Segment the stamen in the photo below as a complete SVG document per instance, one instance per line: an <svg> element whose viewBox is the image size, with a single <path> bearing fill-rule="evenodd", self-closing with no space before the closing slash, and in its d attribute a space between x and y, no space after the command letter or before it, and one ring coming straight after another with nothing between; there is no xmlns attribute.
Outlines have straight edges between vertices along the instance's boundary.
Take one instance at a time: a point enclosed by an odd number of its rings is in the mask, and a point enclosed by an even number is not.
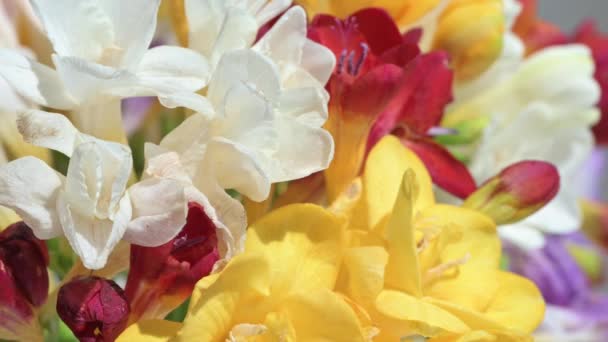
<svg viewBox="0 0 608 342"><path fill-rule="evenodd" d="M359 72L367 57L369 53L370 48L369 47L366 43L361 43L360 46L362 50L362 52L358 61L355 66L352 74L356 76Z"/></svg>
<svg viewBox="0 0 608 342"><path fill-rule="evenodd" d="M337 73L338 75L342 73L343 72L344 64L346 58L347 52L346 50L343 50L340 55L337 62Z"/></svg>
<svg viewBox="0 0 608 342"><path fill-rule="evenodd" d="M351 51L348 58L348 70L347 70L350 75L357 75L354 73L355 67L354 61L355 55L355 51Z"/></svg>
<svg viewBox="0 0 608 342"><path fill-rule="evenodd" d="M424 283L427 284L439 278L444 275L444 273L459 266L466 264L470 260L471 256L468 252L464 257L439 265L427 271L424 277Z"/></svg>

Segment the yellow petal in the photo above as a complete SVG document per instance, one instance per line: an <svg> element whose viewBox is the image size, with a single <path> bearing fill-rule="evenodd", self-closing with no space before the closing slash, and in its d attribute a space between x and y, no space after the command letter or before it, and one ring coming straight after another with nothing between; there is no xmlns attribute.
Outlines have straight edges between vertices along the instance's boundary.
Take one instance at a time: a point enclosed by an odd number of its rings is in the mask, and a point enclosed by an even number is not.
<svg viewBox="0 0 608 342"><path fill-rule="evenodd" d="M456 239L452 240L441 249L439 262L444 263L453 260L461 258L468 254L470 256L468 264L472 263L482 265L489 268L498 268L501 254L501 244L496 232L496 226L490 218L476 211L459 207L447 205L435 205L424 210L420 216L418 224L423 225L428 224L446 231L450 230L454 232L458 232Z"/></svg>
<svg viewBox="0 0 608 342"><path fill-rule="evenodd" d="M485 297L485 303L479 303L481 310L472 310L463 306L453 303L454 299L436 300L430 300L436 305L451 312L469 325L472 329L479 330L493 331L502 334L510 334L516 336L524 336L533 332L541 322L544 316L545 305L541 294L534 284L525 278L503 271L495 270L485 276L483 282L477 282L477 293ZM458 296L457 291L452 298Z"/></svg>
<svg viewBox="0 0 608 342"><path fill-rule="evenodd" d="M434 39L433 49L445 51L449 53L458 80L469 80L478 76L490 66L500 56L502 49L502 43L505 27L505 19L501 0L453 0L440 17Z"/></svg>
<svg viewBox="0 0 608 342"><path fill-rule="evenodd" d="M336 290L344 293L359 304L363 305L366 307L371 307L377 296L384 287L384 275L385 269L388 259L388 254L383 247L378 247L371 246L367 247L349 248L345 254L338 282L336 285Z"/></svg>
<svg viewBox="0 0 608 342"><path fill-rule="evenodd" d="M241 255L234 258L221 273L215 282L205 289L201 289L197 286L194 291L200 291L195 300L191 301L183 326L175 338L176 341L223 341L234 326L242 323L251 324L260 323L272 303L268 303L267 299L270 283L270 269L268 264L261 254Z"/></svg>
<svg viewBox="0 0 608 342"><path fill-rule="evenodd" d="M296 204L277 209L259 220L249 228L246 241L245 253L261 253L269 264L272 271L273 295L286 294L295 289L301 290L321 288L333 288L337 275L339 265L345 246L344 221L339 219L328 211L319 206L308 204Z"/></svg>
<svg viewBox="0 0 608 342"><path fill-rule="evenodd" d="M364 341L364 331L353 309L337 294L327 289L318 289L316 290L299 293L289 298L285 303L287 311L299 341L342 341L347 342Z"/></svg>
<svg viewBox="0 0 608 342"><path fill-rule="evenodd" d="M386 230L386 238L388 246L389 257L386 269L386 283L393 288L404 291L409 294L418 297L422 296L422 292L415 237L414 233L413 210L413 206L417 199L418 194L416 175L410 168L404 174L402 183L390 218Z"/></svg>
<svg viewBox="0 0 608 342"><path fill-rule="evenodd" d="M175 335L182 325L181 323L162 320L151 320L147 321L141 321L128 327L116 340L118 342L160 342L169 341L170 338Z"/></svg>
<svg viewBox="0 0 608 342"><path fill-rule="evenodd" d="M441 331L453 333L464 333L470 330L468 326L456 316L449 312L441 308L422 299L411 296L401 292L390 290L385 290L380 293L376 301L376 307L379 312L398 322L409 324L414 323L418 333L428 336L432 336ZM392 329L389 327L380 327L381 330L386 329ZM400 329L398 326L393 329Z"/></svg>
<svg viewBox="0 0 608 342"><path fill-rule="evenodd" d="M386 136L371 150L366 163L363 178L364 195L363 195L364 207L360 210L366 212L369 229L374 229L392 212L394 204L401 187L403 175L408 168L414 172L418 185L418 197L414 205L414 215L423 209L433 204L434 200L430 175L418 157L410 150L403 146L397 138L392 136Z"/></svg>

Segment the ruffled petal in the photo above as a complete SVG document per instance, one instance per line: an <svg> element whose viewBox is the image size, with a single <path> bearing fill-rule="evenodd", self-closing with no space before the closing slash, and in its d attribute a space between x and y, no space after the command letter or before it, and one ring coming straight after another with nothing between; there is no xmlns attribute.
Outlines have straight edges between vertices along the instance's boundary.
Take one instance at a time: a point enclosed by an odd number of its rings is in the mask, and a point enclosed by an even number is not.
<svg viewBox="0 0 608 342"><path fill-rule="evenodd" d="M64 177L52 169L46 164L38 159L31 157L25 157L14 161L0 168L0 204L16 211L18 215L22 217L26 224L31 227L37 237L43 239L49 239L61 235L61 225L56 210L56 203L59 191L64 182Z"/></svg>
<svg viewBox="0 0 608 342"><path fill-rule="evenodd" d="M225 189L234 189L256 201L261 201L265 199L269 196L271 182L252 152L242 146L222 138L216 138L209 143L206 159L206 165L213 168L213 173L221 186Z"/></svg>
<svg viewBox="0 0 608 342"><path fill-rule="evenodd" d="M78 131L66 117L60 114L52 113L36 110L30 110L19 115L18 120L18 128L23 137L26 142L39 146L59 151L69 157L72 155L75 145L79 139L80 134Z"/></svg>
<svg viewBox="0 0 608 342"><path fill-rule="evenodd" d="M196 91L202 88L207 84L210 74L210 67L205 58L193 51L184 48L172 46L159 46L146 51L137 69L136 74L143 86L147 86L157 90L159 93L192 92Z"/></svg>
<svg viewBox="0 0 608 342"><path fill-rule="evenodd" d="M131 203L128 194L121 199L113 220L107 219L100 219L96 217L85 216L74 210L63 194L58 199L57 208L64 233L74 251L80 258L86 268L94 270L100 269L104 267L110 254L114 248L122 238L126 230L131 217L132 211Z"/></svg>
<svg viewBox="0 0 608 342"><path fill-rule="evenodd" d="M96 61L101 58L107 48L112 47L115 37L112 22L99 5L99 1L95 0L32 0L33 7L41 21L49 38L53 45L55 51L62 56L71 56L85 59L91 61Z"/></svg>
<svg viewBox="0 0 608 342"><path fill-rule="evenodd" d="M281 298L283 294L288 294L296 290L300 292L321 288L332 289L337 279L339 262L344 251L344 223L332 214L318 206L307 204L298 204L284 207L273 211L249 227L246 242L246 253L262 253L270 263L274 285L273 289L278 292L273 294L273 298Z"/></svg>
<svg viewBox="0 0 608 342"><path fill-rule="evenodd" d="M76 104L75 100L66 92L64 84L56 71L42 64L36 62L13 50L5 49L0 49L0 75L12 86L15 91L28 100L41 105L57 109L68 110L73 108Z"/></svg>
<svg viewBox="0 0 608 342"><path fill-rule="evenodd" d="M147 247L157 247L167 242L178 234L186 223L186 215L188 202L185 195L183 183L176 180L168 179L149 178L130 187L128 192L133 211L132 219L123 238L134 244Z"/></svg>
<svg viewBox="0 0 608 342"><path fill-rule="evenodd" d="M157 15L161 0L131 0L127 2L120 0L106 0L102 1L96 1L107 17L111 21L113 30L113 42L116 46L118 59L113 61L112 65L129 69L134 69L141 60L152 41L156 28Z"/></svg>

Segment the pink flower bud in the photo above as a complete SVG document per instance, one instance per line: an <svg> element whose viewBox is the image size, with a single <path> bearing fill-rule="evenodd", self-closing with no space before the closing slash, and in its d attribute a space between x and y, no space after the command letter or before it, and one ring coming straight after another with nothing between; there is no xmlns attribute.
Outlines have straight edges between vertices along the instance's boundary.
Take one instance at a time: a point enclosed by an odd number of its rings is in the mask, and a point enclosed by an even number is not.
<svg viewBox="0 0 608 342"><path fill-rule="evenodd" d="M142 318L162 318L171 311L176 308L190 296L197 281L211 273L215 264L219 260L218 241L215 225L205 212L203 207L195 202L190 202L186 225L174 239L163 245L156 247L131 246L131 252L130 269L125 292L131 304L132 312L131 322Z"/></svg>
<svg viewBox="0 0 608 342"><path fill-rule="evenodd" d="M493 218L497 224L503 224L514 223L527 217L540 209L554 198L559 189L560 179L557 169L550 163L539 161L524 161L512 165L505 169L498 175L489 180L470 196L466 200L463 206L480 211Z"/></svg>
<svg viewBox="0 0 608 342"><path fill-rule="evenodd" d="M130 307L123 290L113 281L97 277L77 277L61 287L58 294L57 305L57 311L58 315L80 341L92 342L97 341L114 341L126 327L130 311Z"/></svg>

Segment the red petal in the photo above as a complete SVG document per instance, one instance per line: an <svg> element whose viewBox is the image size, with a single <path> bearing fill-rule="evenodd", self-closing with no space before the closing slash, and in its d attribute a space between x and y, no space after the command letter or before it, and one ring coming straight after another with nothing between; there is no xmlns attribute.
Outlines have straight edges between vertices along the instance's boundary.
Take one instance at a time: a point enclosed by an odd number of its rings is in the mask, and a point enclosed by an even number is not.
<svg viewBox="0 0 608 342"><path fill-rule="evenodd" d="M429 139L420 140L412 141L414 140L401 139L404 145L413 150L424 163L432 178L434 183L438 186L452 194L460 198L465 198L475 191L476 185L474 180L465 165L451 155L445 148Z"/></svg>
<svg viewBox="0 0 608 342"><path fill-rule="evenodd" d="M330 87L331 101L339 101L340 107L344 112L349 114L358 113L375 119L385 108L394 97L403 78L403 70L395 65L389 64L385 64L376 67L356 80L351 84L341 81L340 78L334 78L332 83L337 82L334 87Z"/></svg>
<svg viewBox="0 0 608 342"><path fill-rule="evenodd" d="M355 13L345 21L354 20L358 31L362 33L371 49L375 55L380 55L392 48L402 43L402 37L399 28L391 17L384 9L378 8L366 8Z"/></svg>
<svg viewBox="0 0 608 342"><path fill-rule="evenodd" d="M399 90L394 93L395 97L388 107L375 122L371 132L368 144L368 151L384 136L399 128L417 136L423 137L431 127L438 125L441 120L445 106L452 100L452 85L453 73L448 67L446 53L435 52L418 56L404 69L404 78Z"/></svg>

